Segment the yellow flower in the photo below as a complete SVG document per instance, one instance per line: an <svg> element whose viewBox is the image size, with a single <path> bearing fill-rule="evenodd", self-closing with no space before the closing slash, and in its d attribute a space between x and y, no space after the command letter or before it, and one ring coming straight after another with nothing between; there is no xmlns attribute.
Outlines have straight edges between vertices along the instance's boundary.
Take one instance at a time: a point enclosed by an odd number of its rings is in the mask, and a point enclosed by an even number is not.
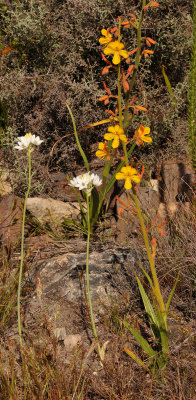
<svg viewBox="0 0 196 400"><path fill-rule="evenodd" d="M127 139L125 133L124 135L124 130L118 125L114 125L116 126L109 126L108 129L108 133L105 134L104 139L109 140L113 140L112 145L113 148L117 148L119 145L121 140L125 142L127 142Z"/></svg>
<svg viewBox="0 0 196 400"><path fill-rule="evenodd" d="M128 52L123 48L125 47L123 43L122 43L117 40L110 43L105 47L103 51L105 55L109 55L113 54L113 58L112 63L116 65L119 64L121 60L120 57L121 56L124 58L128 58Z"/></svg>
<svg viewBox="0 0 196 400"><path fill-rule="evenodd" d="M110 159L110 155L108 149L106 145L107 142L103 143L104 142L100 142L99 145L99 150L97 150L96 155L96 156L101 158L102 159Z"/></svg>
<svg viewBox="0 0 196 400"><path fill-rule="evenodd" d="M111 34L109 33L109 29L105 30L107 29L102 29L101 32L103 36L103 38L102 36L99 40L99 42L101 45L106 44L112 41L112 39L113 39Z"/></svg>
<svg viewBox="0 0 196 400"><path fill-rule="evenodd" d="M133 139L136 140L136 144L139 145L137 146L144 145L144 142L149 143L153 142L152 141L152 138L150 136L146 136L150 134L150 129L149 127L145 127L142 125L140 125L138 129L135 132Z"/></svg>
<svg viewBox="0 0 196 400"><path fill-rule="evenodd" d="M136 183L139 183L141 179L137 174L137 170L136 169L131 167L132 166L125 166L127 167L122 167L120 172L116 174L116 178L117 180L121 180L124 179L125 181L125 182L124 186L127 190L132 188L132 181Z"/></svg>

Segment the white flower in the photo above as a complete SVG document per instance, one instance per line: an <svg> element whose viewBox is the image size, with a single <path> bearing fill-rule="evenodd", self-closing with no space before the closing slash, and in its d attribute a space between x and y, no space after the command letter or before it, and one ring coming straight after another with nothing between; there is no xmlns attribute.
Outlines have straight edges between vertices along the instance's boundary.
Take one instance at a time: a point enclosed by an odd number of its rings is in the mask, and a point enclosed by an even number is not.
<svg viewBox="0 0 196 400"><path fill-rule="evenodd" d="M18 138L18 145L13 147L19 150L29 149L30 148L32 152L34 148L34 146L38 146L44 141L39 139L41 138L38 136L33 135L30 133L25 134L27 135Z"/></svg>
<svg viewBox="0 0 196 400"><path fill-rule="evenodd" d="M96 174L92 173L91 176L92 182L94 186L100 186L102 183L102 179L100 179L100 177Z"/></svg>
<svg viewBox="0 0 196 400"><path fill-rule="evenodd" d="M99 186L102 184L102 180L100 179L98 175L93 173L87 172L87 173L80 175L74 178L70 181L70 186L72 186L77 188L80 190L86 190L84 191L88 194L86 195L90 195L93 188L93 186Z"/></svg>

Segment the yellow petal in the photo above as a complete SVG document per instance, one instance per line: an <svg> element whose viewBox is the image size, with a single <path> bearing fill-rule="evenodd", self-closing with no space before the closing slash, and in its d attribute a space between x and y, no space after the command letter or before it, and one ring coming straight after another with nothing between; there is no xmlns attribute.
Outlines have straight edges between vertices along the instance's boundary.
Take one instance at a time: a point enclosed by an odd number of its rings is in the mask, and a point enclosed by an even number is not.
<svg viewBox="0 0 196 400"><path fill-rule="evenodd" d="M109 126L108 128L108 132L114 133L115 131L115 127L113 126Z"/></svg>
<svg viewBox="0 0 196 400"><path fill-rule="evenodd" d="M102 29L101 32L102 35L105 36L107 35L107 30L106 29Z"/></svg>
<svg viewBox="0 0 196 400"><path fill-rule="evenodd" d="M152 142L152 138L151 137L147 137L145 135L142 139L143 141L147 143L151 143Z"/></svg>
<svg viewBox="0 0 196 400"><path fill-rule="evenodd" d="M125 189L129 190L130 189L132 188L131 178L129 177L128 176L125 180L125 184L124 185Z"/></svg>
<svg viewBox="0 0 196 400"><path fill-rule="evenodd" d="M109 55L113 54L113 50L109 47L108 46L104 48L103 51L105 55Z"/></svg>
<svg viewBox="0 0 196 400"><path fill-rule="evenodd" d="M107 154L103 151L99 150L96 152L96 156L102 158L103 159L107 157Z"/></svg>
<svg viewBox="0 0 196 400"><path fill-rule="evenodd" d="M118 147L120 142L118 137L115 137L112 143L112 147L115 148L117 148Z"/></svg>
<svg viewBox="0 0 196 400"><path fill-rule="evenodd" d="M145 127L144 130L144 134L146 135L150 133L150 127Z"/></svg>
<svg viewBox="0 0 196 400"><path fill-rule="evenodd" d="M137 183L138 183L142 180L141 179L138 175L134 175L131 177L131 181L132 180Z"/></svg>
<svg viewBox="0 0 196 400"><path fill-rule="evenodd" d="M137 175L137 170L136 169L131 167L132 166L128 166L124 168L127 168L127 173L130 175Z"/></svg>
<svg viewBox="0 0 196 400"><path fill-rule="evenodd" d="M99 39L99 43L102 44L107 44L109 42L108 38L102 37Z"/></svg>
<svg viewBox="0 0 196 400"><path fill-rule="evenodd" d="M115 64L116 65L120 63L120 57L119 52L116 51L114 54L113 61L112 59L113 64Z"/></svg>
<svg viewBox="0 0 196 400"><path fill-rule="evenodd" d="M125 176L127 173L127 168L132 168L130 167L122 167L121 170L121 174L122 172Z"/></svg>
<svg viewBox="0 0 196 400"><path fill-rule="evenodd" d="M120 172L115 174L117 175L115 176L117 180L121 180L125 178L124 174Z"/></svg>
<svg viewBox="0 0 196 400"><path fill-rule="evenodd" d="M125 50L120 50L119 54L120 52L120 54L123 58L127 58L128 56L128 52Z"/></svg>
<svg viewBox="0 0 196 400"><path fill-rule="evenodd" d="M99 148L100 150L104 150L104 143L100 142L99 144Z"/></svg>
<svg viewBox="0 0 196 400"><path fill-rule="evenodd" d="M121 140L125 142L127 142L127 138L126 135L122 134L121 133L120 138Z"/></svg>
<svg viewBox="0 0 196 400"><path fill-rule="evenodd" d="M108 140L112 140L114 138L114 134L110 133L106 133L104 136L104 139Z"/></svg>

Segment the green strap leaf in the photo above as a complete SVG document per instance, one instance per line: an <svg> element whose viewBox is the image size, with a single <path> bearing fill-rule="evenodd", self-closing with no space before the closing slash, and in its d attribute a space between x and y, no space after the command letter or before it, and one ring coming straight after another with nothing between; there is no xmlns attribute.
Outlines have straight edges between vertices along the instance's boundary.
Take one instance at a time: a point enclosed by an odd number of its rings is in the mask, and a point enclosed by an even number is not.
<svg viewBox="0 0 196 400"><path fill-rule="evenodd" d="M137 362L138 365L143 367L144 369L150 373L151 371L149 369L141 359L140 357L139 357L134 353L130 350L128 348L124 347L123 350L124 352L130 356L133 360Z"/></svg>
<svg viewBox="0 0 196 400"><path fill-rule="evenodd" d="M136 277L136 278L140 292L144 305L146 311L150 320L150 322L157 326L159 329L159 322L157 318L152 305L148 297L140 280L135 273Z"/></svg>
<svg viewBox="0 0 196 400"><path fill-rule="evenodd" d="M173 287L168 299L166 306L166 312L168 312L170 305L172 299L177 285L181 271L180 270L177 276L176 280Z"/></svg>
<svg viewBox="0 0 196 400"><path fill-rule="evenodd" d="M163 64L161 68L162 69L162 73L167 87L169 94L170 94L172 106L176 109L176 100L174 95L173 90L170 83L169 79L165 71L165 68Z"/></svg>
<svg viewBox="0 0 196 400"><path fill-rule="evenodd" d="M71 117L73 125L74 131L75 136L78 148L82 157L84 161L85 166L87 171L89 171L89 166L87 158L82 148L78 137L75 121L73 114L71 110L71 109L67 103L68 102L65 102Z"/></svg>
<svg viewBox="0 0 196 400"><path fill-rule="evenodd" d="M123 325L130 331L142 348L145 352L146 353L151 357L153 357L157 355L157 354L152 348L149 344L146 339L144 339L142 335L134 328L132 328L130 324L125 321L123 321Z"/></svg>

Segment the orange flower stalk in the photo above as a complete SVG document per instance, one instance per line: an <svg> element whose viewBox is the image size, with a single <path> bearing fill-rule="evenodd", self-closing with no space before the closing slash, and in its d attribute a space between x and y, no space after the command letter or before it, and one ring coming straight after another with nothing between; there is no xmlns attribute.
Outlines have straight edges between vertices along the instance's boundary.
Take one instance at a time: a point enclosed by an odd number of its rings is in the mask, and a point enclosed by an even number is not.
<svg viewBox="0 0 196 400"><path fill-rule="evenodd" d="M157 8L159 5L160 4L154 1L151 1L144 7L144 11L148 11L148 8L151 6Z"/></svg>
<svg viewBox="0 0 196 400"><path fill-rule="evenodd" d="M108 129L108 134L107 132L104 136L104 139L109 140L113 140L112 145L113 148L117 148L119 145L121 140L126 143L127 142L127 138L125 134L124 135L124 130L118 125L114 125L116 126L109 126Z"/></svg>
<svg viewBox="0 0 196 400"><path fill-rule="evenodd" d="M149 143L153 142L152 141L152 138L150 136L146 136L150 134L150 129L149 127L145 127L142 125L141 124L137 130L136 130L134 135L133 140L136 140L136 144L139 145L137 146L144 145L144 142Z"/></svg>
<svg viewBox="0 0 196 400"><path fill-rule="evenodd" d="M123 43L122 43L117 40L116 41L110 42L103 50L105 55L113 55L112 63L116 65L120 63L121 59L120 57L127 58L128 58L128 52L123 48L125 47Z"/></svg>
<svg viewBox="0 0 196 400"><path fill-rule="evenodd" d="M117 173L116 175L116 179L119 180L125 180L124 188L128 190L132 188L132 181L136 183L139 183L141 180L142 179L138 176L137 171L136 169L131 167L132 166L121 167L121 172Z"/></svg>

